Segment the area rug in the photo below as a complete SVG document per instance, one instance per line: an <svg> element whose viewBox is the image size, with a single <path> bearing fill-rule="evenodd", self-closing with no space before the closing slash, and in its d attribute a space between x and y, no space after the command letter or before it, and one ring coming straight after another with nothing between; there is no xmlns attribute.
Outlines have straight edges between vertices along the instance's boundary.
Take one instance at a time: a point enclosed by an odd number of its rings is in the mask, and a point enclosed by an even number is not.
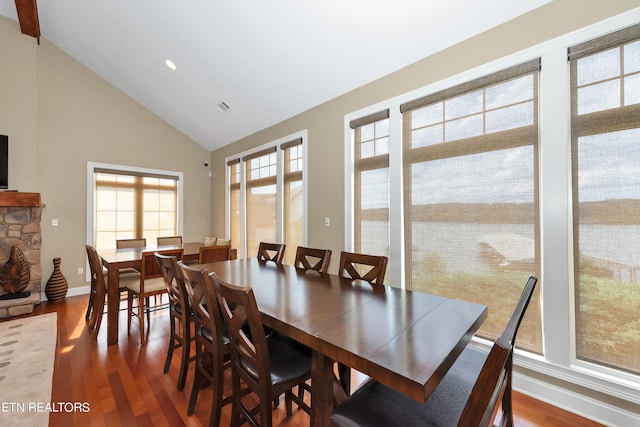
<svg viewBox="0 0 640 427"><path fill-rule="evenodd" d="M57 316L55 312L47 314L0 322L0 426L48 426L49 414L52 410L51 403L52 380L57 334Z"/></svg>

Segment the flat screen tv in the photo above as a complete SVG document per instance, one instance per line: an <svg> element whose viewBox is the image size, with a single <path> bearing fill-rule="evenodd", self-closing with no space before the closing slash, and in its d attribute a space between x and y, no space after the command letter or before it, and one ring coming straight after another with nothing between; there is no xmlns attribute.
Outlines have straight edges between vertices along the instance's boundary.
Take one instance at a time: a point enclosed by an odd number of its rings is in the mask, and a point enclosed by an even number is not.
<svg viewBox="0 0 640 427"><path fill-rule="evenodd" d="M4 135L0 135L0 189L8 189L8 136Z"/></svg>

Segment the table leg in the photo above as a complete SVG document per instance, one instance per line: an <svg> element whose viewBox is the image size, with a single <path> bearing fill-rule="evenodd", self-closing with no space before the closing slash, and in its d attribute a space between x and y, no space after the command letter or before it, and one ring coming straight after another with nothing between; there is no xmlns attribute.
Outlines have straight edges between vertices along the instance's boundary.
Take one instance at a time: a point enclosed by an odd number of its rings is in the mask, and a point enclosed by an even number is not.
<svg viewBox="0 0 640 427"><path fill-rule="evenodd" d="M120 302L119 287L119 270L115 269L116 270L108 270L108 287L107 291L108 296L107 311L107 345L113 345L118 343L118 331L119 309Z"/></svg>
<svg viewBox="0 0 640 427"><path fill-rule="evenodd" d="M333 364L333 360L318 351L313 351L312 354L311 411L311 426L317 427L322 426L332 426L330 418L333 408L334 400L333 381L334 383Z"/></svg>

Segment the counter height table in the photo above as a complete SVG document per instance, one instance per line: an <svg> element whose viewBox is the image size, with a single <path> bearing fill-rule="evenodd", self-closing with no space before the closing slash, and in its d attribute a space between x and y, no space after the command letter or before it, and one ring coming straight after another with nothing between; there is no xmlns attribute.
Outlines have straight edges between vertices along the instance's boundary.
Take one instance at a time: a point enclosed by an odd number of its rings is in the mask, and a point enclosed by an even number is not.
<svg viewBox="0 0 640 427"><path fill-rule="evenodd" d="M223 281L239 286L252 286L265 325L312 348L312 389L311 426L329 426L334 402L333 361L341 362L392 388L402 392L420 402L426 401L487 316L487 308L482 305L419 292L413 292L382 285L373 286L365 282L354 281L334 275L298 270L291 266L260 262L253 258L197 265L217 275Z"/></svg>

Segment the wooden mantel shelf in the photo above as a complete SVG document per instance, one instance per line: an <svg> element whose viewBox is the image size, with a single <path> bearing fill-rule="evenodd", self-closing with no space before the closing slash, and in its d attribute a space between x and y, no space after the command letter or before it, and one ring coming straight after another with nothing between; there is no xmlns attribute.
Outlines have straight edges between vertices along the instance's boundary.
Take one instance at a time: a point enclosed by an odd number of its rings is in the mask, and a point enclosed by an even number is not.
<svg viewBox="0 0 640 427"><path fill-rule="evenodd" d="M41 207L41 200L40 193L21 192L11 191L7 191L3 192L0 192L0 207Z"/></svg>

